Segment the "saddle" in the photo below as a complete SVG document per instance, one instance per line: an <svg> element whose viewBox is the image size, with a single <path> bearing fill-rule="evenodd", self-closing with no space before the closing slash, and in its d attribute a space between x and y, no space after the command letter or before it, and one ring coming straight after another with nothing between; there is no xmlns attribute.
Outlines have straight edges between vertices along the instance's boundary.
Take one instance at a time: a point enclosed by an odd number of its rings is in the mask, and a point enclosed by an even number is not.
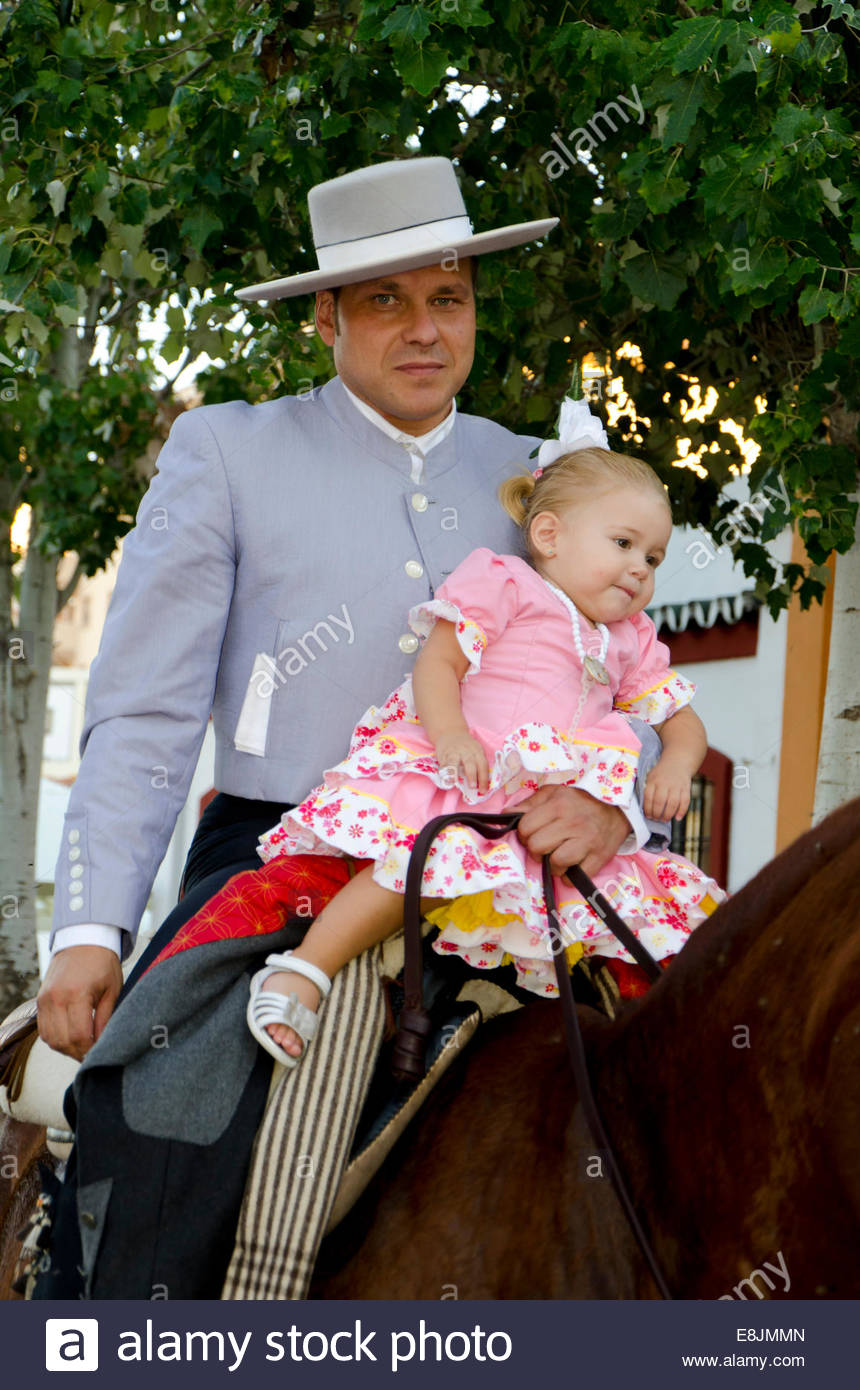
<svg viewBox="0 0 860 1390"><path fill-rule="evenodd" d="M18 1006L0 1025L0 1111L17 1121L44 1126L47 1131L48 1148L55 1158L66 1158L73 1138L63 1112L62 1098L79 1065L74 1059L53 1051L40 1038L38 1032L36 999L30 999Z"/></svg>
<svg viewBox="0 0 860 1390"><path fill-rule="evenodd" d="M382 964L387 1016L384 1039L325 1233L330 1232L348 1213L399 1138L444 1075L468 1045L482 1023L533 1000L516 985L512 966L477 974L455 958L441 958L432 951L428 938L423 941L423 992L430 1024L426 1038L425 1068L421 1076L408 1079L396 1076L396 1037L404 1006L403 936L386 941ZM17 1121L45 1127L48 1151L59 1161L68 1157L74 1139L63 1110L64 1093L73 1080L79 1063L51 1049L38 1036L36 999L22 1002L0 1025L0 1110ZM593 971L591 984L605 1013L614 1014L619 1000L618 984L602 971ZM281 1069L274 1069L273 1081L279 1077Z"/></svg>
<svg viewBox="0 0 860 1390"><path fill-rule="evenodd" d="M393 1075L392 1060L396 1028L403 1006L402 964L404 947L395 939L384 959L387 1022L385 1036L328 1225L330 1231L346 1215L431 1091L468 1044L482 1020L521 1006L522 994L513 983L476 979L473 973L455 968L458 962L438 959L425 942L426 964L424 987L432 1028L427 1040L427 1073L418 1080L400 1081ZM0 1025L0 1110L16 1121L45 1127L48 1151L59 1161L68 1157L74 1138L63 1110L63 1099L80 1063L47 1047L38 1034L36 999L23 1002Z"/></svg>

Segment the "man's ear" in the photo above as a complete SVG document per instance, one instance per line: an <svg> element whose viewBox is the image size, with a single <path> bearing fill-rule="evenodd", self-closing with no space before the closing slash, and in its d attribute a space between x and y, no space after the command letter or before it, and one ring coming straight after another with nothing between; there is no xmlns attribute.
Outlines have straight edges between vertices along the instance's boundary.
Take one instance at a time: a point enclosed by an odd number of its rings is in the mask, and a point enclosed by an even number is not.
<svg viewBox="0 0 860 1390"><path fill-rule="evenodd" d="M557 537L561 525L560 518L555 514L549 511L545 511L536 515L530 524L529 531L532 542L542 554L548 554L556 549Z"/></svg>
<svg viewBox="0 0 860 1390"><path fill-rule="evenodd" d="M315 302L315 322L317 330L324 343L331 348L335 344L335 311L334 296L330 290L323 290L316 293Z"/></svg>

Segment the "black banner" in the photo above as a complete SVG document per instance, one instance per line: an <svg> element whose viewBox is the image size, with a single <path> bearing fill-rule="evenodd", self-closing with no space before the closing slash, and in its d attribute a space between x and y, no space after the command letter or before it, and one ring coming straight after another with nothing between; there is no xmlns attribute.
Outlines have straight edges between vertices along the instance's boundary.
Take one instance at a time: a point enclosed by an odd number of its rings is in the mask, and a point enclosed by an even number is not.
<svg viewBox="0 0 860 1390"><path fill-rule="evenodd" d="M225 1385L312 1387L429 1386L507 1387L528 1390L530 1376L559 1374L561 1386L592 1384L608 1390L642 1383L670 1390L712 1381L714 1371L766 1372L774 1380L786 1373L786 1384L840 1385L854 1358L851 1348L857 1305L845 1302L753 1301L733 1300L710 1303L524 1302L232 1303L201 1302L9 1303L0 1306L3 1384L47 1385L56 1371L87 1371L113 1390L181 1382L187 1387Z"/></svg>

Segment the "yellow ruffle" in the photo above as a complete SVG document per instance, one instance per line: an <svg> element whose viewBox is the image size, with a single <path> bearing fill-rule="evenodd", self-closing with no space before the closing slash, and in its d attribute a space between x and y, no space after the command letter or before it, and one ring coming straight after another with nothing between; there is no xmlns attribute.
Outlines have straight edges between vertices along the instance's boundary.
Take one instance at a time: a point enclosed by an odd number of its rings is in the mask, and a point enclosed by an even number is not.
<svg viewBox="0 0 860 1390"><path fill-rule="evenodd" d="M486 890L476 894L462 896L447 904L424 914L426 919L439 927L450 924L463 931L471 931L486 927L496 928L519 919L515 913L500 914L493 905L493 890Z"/></svg>
<svg viewBox="0 0 860 1390"><path fill-rule="evenodd" d="M468 932L486 928L497 929L511 922L519 920L516 913L501 913L493 906L493 890L486 890L475 894L465 895L424 914L426 919L441 930L450 924L461 931ZM584 948L581 942L575 942L564 949L569 965L573 965L584 955ZM514 962L514 957L505 952L502 962L503 966Z"/></svg>

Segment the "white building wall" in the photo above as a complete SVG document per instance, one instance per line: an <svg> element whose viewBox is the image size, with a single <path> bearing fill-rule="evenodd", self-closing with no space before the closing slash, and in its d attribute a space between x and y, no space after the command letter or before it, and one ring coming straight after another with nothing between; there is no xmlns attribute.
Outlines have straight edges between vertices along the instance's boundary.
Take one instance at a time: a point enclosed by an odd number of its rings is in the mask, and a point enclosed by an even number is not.
<svg viewBox="0 0 860 1390"><path fill-rule="evenodd" d="M758 644L755 656L694 663L680 663L678 669L698 686L694 708L706 726L710 747L728 757L734 766L730 828L728 889L735 892L775 855L788 614L783 612L775 622L765 608L760 609ZM727 547L709 553L700 530L676 527L664 562L658 571L652 610L664 606L700 603L706 610L711 600L752 591L753 584L733 562ZM791 532L788 528L767 545L776 563L787 563L791 553ZM743 483L733 483L727 491L742 500L748 495Z"/></svg>
<svg viewBox="0 0 860 1390"><path fill-rule="evenodd" d="M787 620L784 612L775 623L765 612L760 613L758 649L755 656L679 665L681 672L698 686L694 707L707 728L710 747L730 758L733 767L729 854L729 891L736 891L762 868L776 853L777 816Z"/></svg>

